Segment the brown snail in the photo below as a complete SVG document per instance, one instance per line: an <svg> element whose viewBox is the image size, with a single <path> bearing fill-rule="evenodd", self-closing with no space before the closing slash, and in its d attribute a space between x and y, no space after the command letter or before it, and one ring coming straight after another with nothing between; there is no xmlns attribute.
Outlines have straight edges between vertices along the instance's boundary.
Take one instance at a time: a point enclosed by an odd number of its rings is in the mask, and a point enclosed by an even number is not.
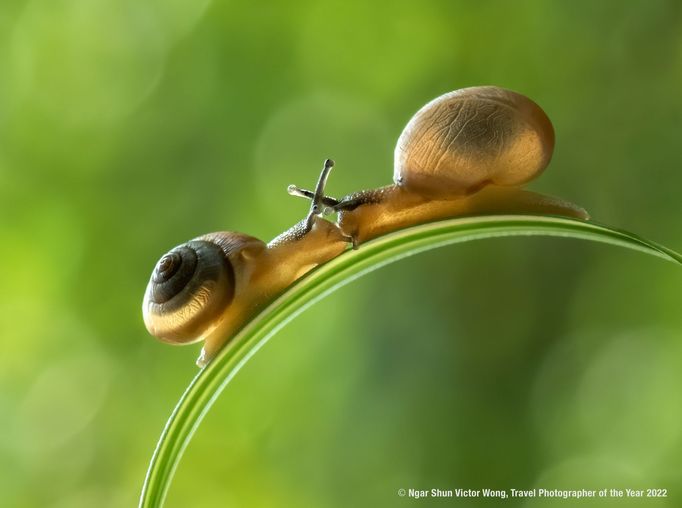
<svg viewBox="0 0 682 508"><path fill-rule="evenodd" d="M319 201L314 199L308 217L266 244L257 238L234 232L218 232L201 236L172 249L157 262L146 289L143 302L143 318L149 332L161 340L173 344L187 344L206 340L197 364L203 366L208 362L254 311L314 267L335 257L347 248L349 242L336 225L318 216ZM326 161L318 187L322 188L332 165L332 161Z"/></svg>
<svg viewBox="0 0 682 508"><path fill-rule="evenodd" d="M515 213L541 213L588 219L587 211L564 200L523 190L518 187L538 176L550 162L554 145L554 130L548 117L536 103L521 94L494 86L483 86L462 89L444 94L425 105L410 120L400 136L395 149L394 162L394 185L356 192L339 200L325 196L320 200L330 211L339 212L338 224L344 235L352 238L354 246L391 231L412 225L448 217L476 214ZM292 185L289 194L310 198L315 194Z"/></svg>
<svg viewBox="0 0 682 508"><path fill-rule="evenodd" d="M477 214L514 213L544 213L586 219L588 215L582 208L560 199L522 190L520 186L539 175L550 162L554 145L554 128L543 110L524 95L493 86L468 88L448 93L428 103L413 116L400 136L395 151L394 184L376 189L365 190L337 199L324 195L324 188L334 162L326 160L314 192L290 186L288 193L313 200L306 218L267 244L251 236L232 232L220 232L201 236L173 249L159 260L149 281L143 303L144 321L150 333L165 342L183 344L206 340L197 364L204 366L257 309L311 269L339 255L352 243L354 247L370 239L400 228L443 218ZM322 214L339 212L336 224L324 219Z"/></svg>

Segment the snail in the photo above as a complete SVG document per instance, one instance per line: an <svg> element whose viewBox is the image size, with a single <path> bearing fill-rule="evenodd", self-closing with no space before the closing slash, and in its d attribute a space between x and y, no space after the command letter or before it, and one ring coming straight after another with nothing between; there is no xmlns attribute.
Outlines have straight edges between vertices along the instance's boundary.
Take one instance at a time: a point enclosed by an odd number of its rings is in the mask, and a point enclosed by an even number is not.
<svg viewBox="0 0 682 508"><path fill-rule="evenodd" d="M393 185L356 192L340 199L323 196L320 201L330 212L338 212L338 224L344 235L352 239L354 247L368 240L400 228L444 218L476 214L521 213L561 215L581 219L590 218L585 210L564 200L524 190L519 187L537 176L548 166L554 147L554 129L548 117L536 103L521 94L494 86L481 86L461 89L444 94L425 105L409 121L399 138L395 149ZM289 194L312 199L316 194L291 184Z"/></svg>
<svg viewBox="0 0 682 508"><path fill-rule="evenodd" d="M347 248L349 239L342 234L336 225L322 218L320 200L313 194L313 202L307 217L266 244L257 238L237 232L220 232L203 235L172 249L157 262L147 286L143 302L143 319L149 332L164 342L179 345L205 340L197 365L205 366L243 324L257 309L314 267L335 257ZM333 165L333 161L326 160L318 185L319 195Z"/></svg>
<svg viewBox="0 0 682 508"><path fill-rule="evenodd" d="M204 235L174 248L158 261L149 280L143 302L143 318L148 331L163 341L174 344L187 344L205 340L197 365L205 366L256 310L313 268L330 260L345 251L351 243L354 248L373 238L401 228L438 219L476 214L521 213L561 215L581 219L589 218L585 210L564 200L524 190L521 186L539 175L550 162L554 145L554 130L548 117L538 105L521 94L494 86L482 86L462 89L442 95L427 104L412 117L400 136L395 149L394 184L376 189L363 190L338 199L324 195L324 189L334 162L326 159L314 192L290 185L288 193L312 200L307 217L266 244L257 238L234 232L221 232ZM328 221L322 216L338 212L337 222Z"/></svg>

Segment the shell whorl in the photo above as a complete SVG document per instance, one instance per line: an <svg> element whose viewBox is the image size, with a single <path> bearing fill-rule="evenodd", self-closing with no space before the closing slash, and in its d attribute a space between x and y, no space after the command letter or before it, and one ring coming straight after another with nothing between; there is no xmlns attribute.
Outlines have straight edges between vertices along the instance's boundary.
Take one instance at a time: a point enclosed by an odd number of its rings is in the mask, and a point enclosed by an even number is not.
<svg viewBox="0 0 682 508"><path fill-rule="evenodd" d="M190 343L201 339L206 331L210 329L234 297L235 283L234 269L227 253L216 243L201 239L195 239L172 249L159 260L154 269L147 287L143 303L143 314L145 323L150 333L163 341L180 344Z"/></svg>
<svg viewBox="0 0 682 508"><path fill-rule="evenodd" d="M494 86L467 88L447 93L428 103L415 114L402 132L395 149L394 178L396 185L432 198L468 194L490 183L501 185L521 185L541 173L550 161L554 145L554 130L548 117L538 105L523 95Z"/></svg>

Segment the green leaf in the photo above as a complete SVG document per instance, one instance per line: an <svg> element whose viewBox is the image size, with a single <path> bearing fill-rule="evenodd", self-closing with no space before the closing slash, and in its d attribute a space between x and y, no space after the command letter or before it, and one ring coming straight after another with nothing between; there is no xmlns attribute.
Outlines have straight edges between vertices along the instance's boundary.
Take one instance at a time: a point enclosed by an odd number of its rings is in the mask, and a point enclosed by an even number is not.
<svg viewBox="0 0 682 508"><path fill-rule="evenodd" d="M282 327L310 306L342 286L380 267L416 253L464 241L505 236L540 235L569 237L607 243L641 251L682 265L682 256L676 252L627 232L588 222L558 217L523 215L503 215L450 219L417 226L395 232L364 244L357 250L347 252L303 277L254 317L212 361L196 375L180 399L165 426L151 460L140 498L140 507L162 507L175 471L184 451L201 421L224 388L246 362Z"/></svg>

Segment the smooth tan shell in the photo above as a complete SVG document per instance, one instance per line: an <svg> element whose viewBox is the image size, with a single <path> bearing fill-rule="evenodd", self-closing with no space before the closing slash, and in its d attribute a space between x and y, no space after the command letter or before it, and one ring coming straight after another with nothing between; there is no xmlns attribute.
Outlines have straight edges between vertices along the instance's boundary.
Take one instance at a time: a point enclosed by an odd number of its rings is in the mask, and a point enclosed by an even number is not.
<svg viewBox="0 0 682 508"><path fill-rule="evenodd" d="M428 103L415 114L404 129L397 143L394 158L394 183L406 189L432 198L444 198L471 193L490 183L508 186L523 184L541 173L551 160L554 144L554 130L548 117L538 105L528 98L516 92L493 86L467 88L447 93Z"/></svg>

